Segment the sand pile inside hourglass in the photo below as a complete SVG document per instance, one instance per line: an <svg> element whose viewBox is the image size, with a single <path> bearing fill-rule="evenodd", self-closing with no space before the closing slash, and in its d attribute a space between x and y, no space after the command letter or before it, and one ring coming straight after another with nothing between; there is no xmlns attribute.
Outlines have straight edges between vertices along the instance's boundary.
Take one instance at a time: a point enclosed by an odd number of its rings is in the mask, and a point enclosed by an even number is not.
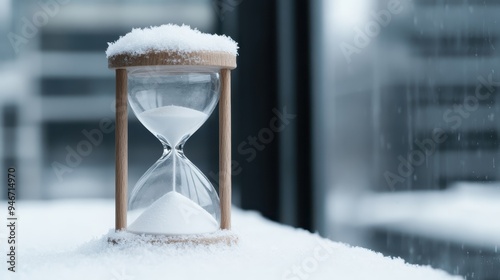
<svg viewBox="0 0 500 280"><path fill-rule="evenodd" d="M205 210L200 206L186 197L173 191L166 194L156 201L150 206L128 227L128 231L137 233L154 234L169 234L173 235L194 234L210 233L218 230L219 226L217 221Z"/></svg>

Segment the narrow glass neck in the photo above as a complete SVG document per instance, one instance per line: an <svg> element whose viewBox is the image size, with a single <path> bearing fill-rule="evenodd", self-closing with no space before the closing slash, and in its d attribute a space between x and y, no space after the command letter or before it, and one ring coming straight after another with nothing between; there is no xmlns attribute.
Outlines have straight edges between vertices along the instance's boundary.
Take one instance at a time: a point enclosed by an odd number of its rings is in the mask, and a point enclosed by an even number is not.
<svg viewBox="0 0 500 280"><path fill-rule="evenodd" d="M160 141L163 147L163 152L162 157L164 157L170 154L172 151L173 149L179 155L183 155L183 150L185 141L184 141L180 143L176 145L178 146L173 147L168 143L164 141Z"/></svg>

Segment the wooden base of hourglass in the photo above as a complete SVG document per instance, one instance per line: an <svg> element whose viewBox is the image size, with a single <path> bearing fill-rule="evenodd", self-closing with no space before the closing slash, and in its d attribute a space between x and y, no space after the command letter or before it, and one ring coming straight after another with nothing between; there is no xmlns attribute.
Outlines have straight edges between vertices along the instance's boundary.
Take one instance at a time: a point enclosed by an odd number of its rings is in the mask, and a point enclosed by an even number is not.
<svg viewBox="0 0 500 280"><path fill-rule="evenodd" d="M115 188L116 211L115 228L118 231L126 229L128 165L128 138L127 97L127 67L167 65L174 66L189 66L216 67L220 69L221 93L219 105L219 190L221 213L221 230L227 230L231 228L231 115L230 70L236 68L236 57L225 53L215 52L207 52L181 53L164 51L148 53L143 55L120 55L108 58L108 67L116 69L116 129L115 133L116 155ZM172 237L162 236L157 239L153 238L151 243L182 243L211 244L220 243L233 244L237 242L237 237L229 235L220 236L182 236ZM120 240L110 240L111 243L117 244Z"/></svg>
<svg viewBox="0 0 500 280"><path fill-rule="evenodd" d="M145 242L156 245L180 244L191 245L225 245L229 246L238 244L239 239L237 235L229 231L224 231L226 230L208 234L194 235L180 235L176 236L158 235L137 235L136 239L113 237L115 238L108 238L108 242L112 244L118 245L122 244L136 241L141 243Z"/></svg>

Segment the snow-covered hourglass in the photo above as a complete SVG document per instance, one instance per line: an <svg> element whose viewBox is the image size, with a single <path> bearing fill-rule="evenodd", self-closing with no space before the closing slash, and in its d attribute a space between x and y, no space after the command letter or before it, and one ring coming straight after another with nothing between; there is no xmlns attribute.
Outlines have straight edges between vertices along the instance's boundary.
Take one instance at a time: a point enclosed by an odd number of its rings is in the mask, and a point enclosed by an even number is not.
<svg viewBox="0 0 500 280"><path fill-rule="evenodd" d="M219 73L200 68L180 69L162 66L155 67L142 67L128 70L129 89L128 93L130 106L142 124L159 139L164 149L162 156L140 179L132 191L128 205L128 231L138 233L176 235L209 233L218 230L220 221L220 209L218 196L212 185L199 169L186 158L183 152L184 145L188 139L207 119L217 104L219 97Z"/></svg>
<svg viewBox="0 0 500 280"><path fill-rule="evenodd" d="M238 238L228 231L231 226L230 212L231 206L231 133L230 70L236 68L237 43L229 37L202 33L185 25L169 25L134 30L109 45L107 50L108 66L116 71L116 230L146 235L150 242L169 243L191 241L204 244L217 242L234 243ZM128 177L127 102L141 123L158 138L163 147L163 153L157 162L153 164L139 180L129 194L127 187ZM206 177L184 154L183 148L190 136L197 131L210 116L219 101L219 195ZM123 242L123 238L116 237L109 240L114 243Z"/></svg>

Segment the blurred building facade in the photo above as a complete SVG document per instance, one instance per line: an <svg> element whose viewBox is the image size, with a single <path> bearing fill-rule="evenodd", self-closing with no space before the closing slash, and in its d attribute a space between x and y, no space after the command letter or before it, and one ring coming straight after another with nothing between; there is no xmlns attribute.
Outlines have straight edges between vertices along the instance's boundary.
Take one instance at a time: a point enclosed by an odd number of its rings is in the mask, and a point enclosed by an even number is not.
<svg viewBox="0 0 500 280"><path fill-rule="evenodd" d="M0 78L4 86L1 95L1 110L4 122L1 130L3 166L17 166L19 179L19 199L83 198L88 197L112 197L114 181L114 72L108 69L104 52L108 42L114 41L135 27L146 27L165 23L190 24L206 32L214 32L216 27L216 13L211 1L105 1L4 1L2 12L2 34L0 58ZM130 139L130 180L131 185L161 156L161 145L137 122L136 117L129 113ZM192 149L195 160L200 160L202 169L209 170L216 159L212 152L196 148L201 138L211 134L217 142L213 121L208 121L209 130L200 130L200 138L194 136ZM103 131L99 125L110 122L111 131Z"/></svg>
<svg viewBox="0 0 500 280"><path fill-rule="evenodd" d="M326 210L326 231L334 239L369 247L388 255L399 256L410 262L430 265L473 279L499 279L500 271L491 264L499 261L495 240L486 242L487 233L455 239L434 229L442 228L449 232L445 222L435 225L431 219L420 232L414 226L431 207L431 195L442 195L443 208L432 216L439 217L445 215L451 220L469 206L471 214L481 202L477 196L470 196L470 205L460 204L458 200L448 206L446 197L459 193L455 186L466 186L467 191L482 193L481 183L490 188L498 188L499 173L496 166L500 156L498 136L500 127L497 117L500 110L498 98L500 46L498 39L500 31L496 15L500 10L498 3L493 1L322 1L323 28L320 38L324 49L320 52L326 62L317 60L321 71L317 84L320 92L316 102L320 110L315 120L323 121L314 134L322 140L323 150L317 149L328 157L319 156L316 161L326 167L315 169L330 194L321 205ZM397 215L402 203L412 213L397 220L389 219ZM368 205L379 205L368 212L357 211L365 201ZM488 224L496 211L487 217L477 217ZM369 203L383 199L387 206ZM470 220L464 215L462 226L466 227ZM407 200L405 194L413 195L413 199ZM489 196L499 194L493 191ZM377 224L379 218L385 221Z"/></svg>

